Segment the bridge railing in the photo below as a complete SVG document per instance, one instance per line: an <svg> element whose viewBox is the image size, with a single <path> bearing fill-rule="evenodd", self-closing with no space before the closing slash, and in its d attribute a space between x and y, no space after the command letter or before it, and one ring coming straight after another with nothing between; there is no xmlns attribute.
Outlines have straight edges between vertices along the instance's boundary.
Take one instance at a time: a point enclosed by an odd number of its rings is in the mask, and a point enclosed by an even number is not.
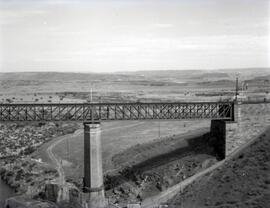
<svg viewBox="0 0 270 208"><path fill-rule="evenodd" d="M234 104L231 102L199 102L195 103L71 103L49 104L0 104L0 122L13 121L75 121L104 120L136 120L159 119L169 119L173 120L190 119L214 119L233 120L234 112Z"/></svg>

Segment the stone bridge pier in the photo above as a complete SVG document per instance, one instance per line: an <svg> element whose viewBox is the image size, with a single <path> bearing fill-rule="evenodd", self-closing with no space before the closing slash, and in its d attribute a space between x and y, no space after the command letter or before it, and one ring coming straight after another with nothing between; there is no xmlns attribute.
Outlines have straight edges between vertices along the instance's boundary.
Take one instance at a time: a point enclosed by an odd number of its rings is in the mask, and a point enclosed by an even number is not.
<svg viewBox="0 0 270 208"><path fill-rule="evenodd" d="M85 208L102 208L106 207L103 182L102 154L101 143L101 131L100 122L94 122L84 123L84 194L83 199Z"/></svg>
<svg viewBox="0 0 270 208"><path fill-rule="evenodd" d="M241 123L241 109L240 105L233 105L233 108L231 112L228 113L232 113L232 119L228 120L217 120L215 119L211 120L210 135L211 137L209 141L207 141L211 144L209 145L214 147L216 153L219 159L225 159L231 152L231 146L230 142L235 136L236 131L239 129L239 123Z"/></svg>

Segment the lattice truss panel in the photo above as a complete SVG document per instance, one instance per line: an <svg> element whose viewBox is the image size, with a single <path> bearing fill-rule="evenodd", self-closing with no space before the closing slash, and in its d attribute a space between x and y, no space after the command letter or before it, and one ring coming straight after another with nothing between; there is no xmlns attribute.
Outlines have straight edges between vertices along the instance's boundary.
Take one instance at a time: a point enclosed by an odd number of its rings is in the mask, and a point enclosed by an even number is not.
<svg viewBox="0 0 270 208"><path fill-rule="evenodd" d="M82 104L0 104L0 121L78 121L99 120L132 120L155 119L222 119L233 120L233 103L217 103L211 102L213 103L100 103L90 104L86 103Z"/></svg>

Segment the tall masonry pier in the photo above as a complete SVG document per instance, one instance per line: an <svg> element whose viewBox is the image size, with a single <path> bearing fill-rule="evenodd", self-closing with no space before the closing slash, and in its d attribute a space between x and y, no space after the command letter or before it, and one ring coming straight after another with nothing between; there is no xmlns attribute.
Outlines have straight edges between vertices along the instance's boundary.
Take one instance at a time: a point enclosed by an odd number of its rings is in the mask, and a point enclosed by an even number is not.
<svg viewBox="0 0 270 208"><path fill-rule="evenodd" d="M100 122L91 122L87 123L84 123L84 188L86 207L89 208L103 208L106 206L104 193L103 178L102 160L101 139L100 135L101 133Z"/></svg>

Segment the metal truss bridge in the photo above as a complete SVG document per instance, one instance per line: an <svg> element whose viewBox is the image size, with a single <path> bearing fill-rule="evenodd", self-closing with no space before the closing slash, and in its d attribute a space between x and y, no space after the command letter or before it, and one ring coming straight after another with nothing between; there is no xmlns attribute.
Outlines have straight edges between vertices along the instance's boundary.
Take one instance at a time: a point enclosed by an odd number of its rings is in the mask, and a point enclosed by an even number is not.
<svg viewBox="0 0 270 208"><path fill-rule="evenodd" d="M95 121L124 120L143 120L162 119L166 120L169 119L173 120L190 119L211 119L230 120L234 120L234 102L192 102L188 103L168 102L164 102L162 103L63 103L55 104L57 103L37 104L0 104L0 122L14 122L25 121L34 122L57 121L78 121L87 122L95 120Z"/></svg>

